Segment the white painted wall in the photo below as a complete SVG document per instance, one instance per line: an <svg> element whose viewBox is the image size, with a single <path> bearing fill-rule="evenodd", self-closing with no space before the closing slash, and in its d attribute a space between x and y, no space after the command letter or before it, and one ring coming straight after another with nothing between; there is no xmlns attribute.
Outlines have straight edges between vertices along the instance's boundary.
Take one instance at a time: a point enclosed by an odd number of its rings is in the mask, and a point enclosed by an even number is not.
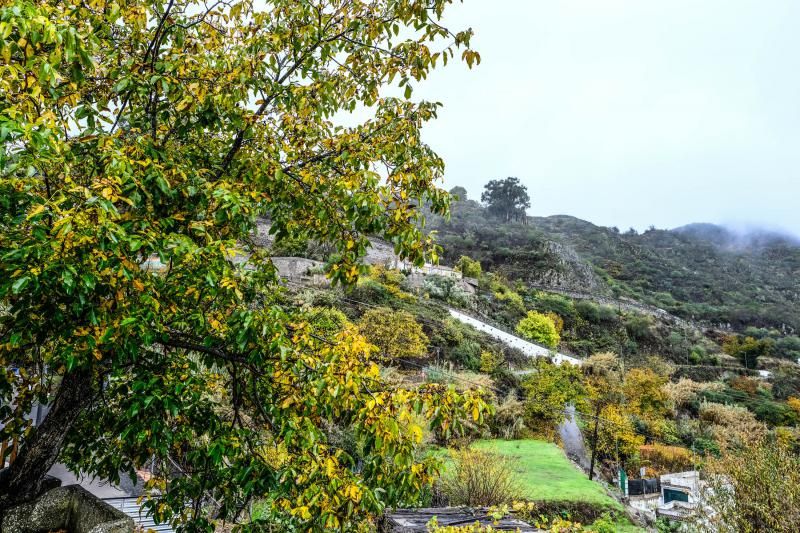
<svg viewBox="0 0 800 533"><path fill-rule="evenodd" d="M462 322L470 325L478 330L486 333L511 347L516 348L529 357L551 357L556 364L561 364L565 362L578 366L583 365L580 359L553 351L545 347L535 344L487 324L466 314L460 312L453 309L449 309L450 315Z"/></svg>

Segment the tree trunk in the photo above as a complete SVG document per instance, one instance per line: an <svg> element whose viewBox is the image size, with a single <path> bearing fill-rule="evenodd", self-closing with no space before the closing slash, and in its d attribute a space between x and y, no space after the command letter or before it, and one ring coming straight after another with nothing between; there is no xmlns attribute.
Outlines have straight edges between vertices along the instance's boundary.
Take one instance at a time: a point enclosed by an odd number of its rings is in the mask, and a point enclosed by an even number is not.
<svg viewBox="0 0 800 533"><path fill-rule="evenodd" d="M45 475L55 463L61 450L66 436L79 414L91 402L91 372L87 370L77 370L65 374L51 408L41 425L34 429L30 437L25 440L16 459L0 478L0 511L18 503L33 499L39 495Z"/></svg>

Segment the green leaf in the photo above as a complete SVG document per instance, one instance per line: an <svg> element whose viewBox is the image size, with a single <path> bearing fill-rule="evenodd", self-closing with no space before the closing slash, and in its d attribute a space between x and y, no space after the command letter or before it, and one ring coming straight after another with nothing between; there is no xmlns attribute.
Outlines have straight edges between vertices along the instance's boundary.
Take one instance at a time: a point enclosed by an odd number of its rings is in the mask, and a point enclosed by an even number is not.
<svg viewBox="0 0 800 533"><path fill-rule="evenodd" d="M26 288L30 281L30 279L27 275L16 280L12 285L12 291L14 294L18 294L22 292Z"/></svg>

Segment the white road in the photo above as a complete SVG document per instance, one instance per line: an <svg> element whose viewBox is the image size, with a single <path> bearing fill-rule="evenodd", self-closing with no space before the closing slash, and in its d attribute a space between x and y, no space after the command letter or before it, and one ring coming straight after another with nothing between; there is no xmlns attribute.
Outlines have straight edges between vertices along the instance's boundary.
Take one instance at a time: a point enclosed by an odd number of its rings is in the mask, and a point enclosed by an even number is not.
<svg viewBox="0 0 800 533"><path fill-rule="evenodd" d="M481 331L482 331L512 347L518 349L528 357L551 357L556 364L561 364L565 362L578 366L583 365L580 359L556 352L542 346L535 344L499 329L494 327L468 315L452 309L448 309L452 316L462 322L468 324Z"/></svg>

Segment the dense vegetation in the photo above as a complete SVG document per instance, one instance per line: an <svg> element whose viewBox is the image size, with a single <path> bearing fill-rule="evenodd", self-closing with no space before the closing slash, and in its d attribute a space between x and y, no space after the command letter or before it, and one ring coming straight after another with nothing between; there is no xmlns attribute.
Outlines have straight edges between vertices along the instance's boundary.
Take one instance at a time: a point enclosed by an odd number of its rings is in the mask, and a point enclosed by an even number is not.
<svg viewBox="0 0 800 533"><path fill-rule="evenodd" d="M774 368L770 380L761 379L744 365L746 359L734 357L732 346L748 345L765 337L729 336L717 339L685 325L657 321L651 316L537 290L528 290L462 258L461 266L477 276L477 290L471 291L465 283L434 275L423 276L376 267L348 293L326 288L297 288L298 304L339 308L373 343L381 345L382 329L375 327L377 313L385 319L404 314L405 320L394 319L400 329L409 329L408 319L411 315L428 340L427 351L400 355L382 361L391 383L418 382L450 384L458 388L481 385L489 392L493 409L485 427L473 425L458 439L448 439L432 430L423 438L433 446L463 446L473 439L524 439L519 443L495 440L497 451L507 450L517 462L511 476L516 482L479 483L480 478L504 476L503 460L463 451L449 453L458 468L437 483L438 500L466 503L492 505L500 499L527 501L545 517L555 518L561 513L598 518L607 509L591 504L592 485L581 485L579 497L554 503L543 497L520 494L520 485L542 491L542 478L558 461L522 468L515 446L525 449L534 445L530 437L559 441L556 426L565 420L564 405L574 404L580 416L587 448L595 451L596 471L608 480L620 464L634 477L643 466L649 476L724 461L762 439L778 439L794 450L800 449L800 368L788 361ZM491 338L451 318L442 305L464 309L510 330L531 315L536 317L534 333L560 331L559 351L578 346L586 357L583 368L526 359ZM620 339L628 339L624 359L603 351L618 348ZM682 344L679 353L669 351L678 338Z"/></svg>
<svg viewBox="0 0 800 533"><path fill-rule="evenodd" d="M633 300L662 308L680 317L705 321L711 324L729 324L736 329L752 326L800 331L800 315L796 311L800 298L800 243L790 238L766 233L749 240L736 239L735 235L721 228L711 231L705 226L691 226L677 230L648 230L640 234L634 231L621 232L615 228L600 227L570 216L528 217L528 224L504 224L474 200L463 199L453 205L451 219L431 216L427 228L438 231L438 239L444 249L444 260L453 264L463 254L479 260L486 269L526 282Z"/></svg>
<svg viewBox="0 0 800 533"><path fill-rule="evenodd" d="M146 509L157 519L193 531L211 531L219 520L236 520L253 499L269 509L263 520L245 524L254 531L268 525L284 531L358 530L367 527L388 506L416 503L437 476L437 460L419 455L422 424L444 440L461 433L466 421L479 425L488 408L479 394L434 384L406 389L386 386L374 357L374 348L358 331L329 319L319 327L336 333L322 336L304 309L289 305L268 253L251 240L258 217L268 217L278 241L311 239L331 246L327 275L336 283L355 283L371 234L390 240L401 257L415 263L436 258L435 249L418 228L421 204L445 214L449 196L437 186L444 163L421 139L421 126L436 116L438 104L411 99L414 86L456 53L471 66L480 58L469 46L471 31L452 31L440 23L450 0L212 2L128 0L10 0L0 7L0 442L20 442L19 454L0 478L0 511L38 497L46 473L57 460L76 471L113 481L147 467L153 474L145 486ZM370 110L351 126L338 127L331 118L360 107ZM43 422L34 428L28 414L35 402L51 405ZM389 85L405 92L401 98L383 96ZM351 438L349 447L336 438L344 432Z"/></svg>

